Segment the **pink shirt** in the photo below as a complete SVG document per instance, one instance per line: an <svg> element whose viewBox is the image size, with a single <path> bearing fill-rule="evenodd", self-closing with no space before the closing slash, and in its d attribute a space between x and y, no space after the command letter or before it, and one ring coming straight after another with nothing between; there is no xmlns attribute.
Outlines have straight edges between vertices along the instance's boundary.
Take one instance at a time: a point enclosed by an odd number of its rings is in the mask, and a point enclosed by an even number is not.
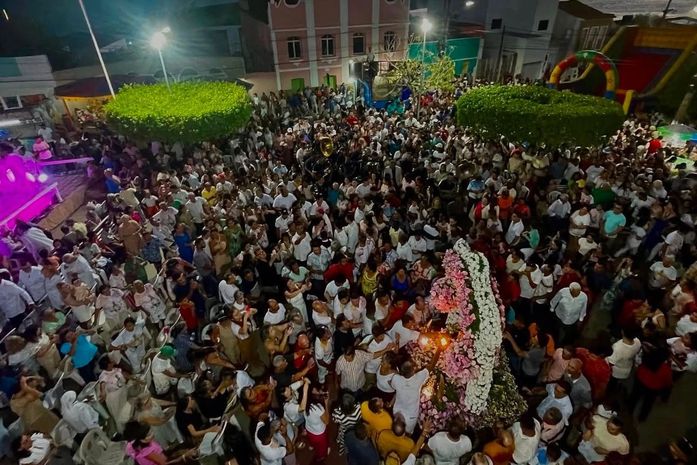
<svg viewBox="0 0 697 465"><path fill-rule="evenodd" d="M563 349L558 347L555 351L552 357L552 361L547 375L545 381L555 381L561 378L564 374L570 360L565 360L563 357Z"/></svg>
<svg viewBox="0 0 697 465"><path fill-rule="evenodd" d="M132 442L129 442L126 447L126 451L127 455L134 459L138 465L158 465L157 463L147 458L150 454L161 454L163 451L162 447L155 441L151 441L147 446L141 449L137 450L133 447Z"/></svg>

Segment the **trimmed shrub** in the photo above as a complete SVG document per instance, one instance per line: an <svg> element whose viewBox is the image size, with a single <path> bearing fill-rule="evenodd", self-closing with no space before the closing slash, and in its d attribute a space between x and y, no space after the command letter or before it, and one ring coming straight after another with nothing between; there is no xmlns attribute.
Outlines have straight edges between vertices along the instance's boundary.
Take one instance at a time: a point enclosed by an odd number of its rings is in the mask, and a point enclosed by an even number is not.
<svg viewBox="0 0 697 465"><path fill-rule="evenodd" d="M115 131L137 140L144 141L180 142L186 144L221 138L226 136L247 124L252 112L251 101L245 89L237 84L225 82L185 82L171 84L171 92L164 83L152 85L134 85L122 88L114 99L105 106L106 123Z"/></svg>
<svg viewBox="0 0 697 465"><path fill-rule="evenodd" d="M538 86L505 86L493 85L473 89L462 95L457 102L457 120L460 125L470 127L477 133L486 137L504 136L513 141L555 146L565 143L586 146L598 144L618 130L625 119L621 106L616 102L598 97L559 91Z"/></svg>

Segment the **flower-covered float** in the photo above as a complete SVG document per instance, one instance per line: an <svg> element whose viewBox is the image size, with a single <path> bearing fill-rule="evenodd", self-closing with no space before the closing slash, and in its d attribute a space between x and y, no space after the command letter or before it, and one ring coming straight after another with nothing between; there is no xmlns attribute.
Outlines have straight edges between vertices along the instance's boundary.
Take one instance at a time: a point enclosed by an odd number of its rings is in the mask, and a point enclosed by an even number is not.
<svg viewBox="0 0 697 465"><path fill-rule="evenodd" d="M421 394L421 420L428 420L437 428L444 427L448 419L457 416L462 418L470 425L477 428L492 426L497 422L509 423L514 421L526 410L527 405L517 391L514 379L510 372L506 358L501 348L505 308L500 299L496 280L491 276L488 260L480 253L472 250L464 240L459 240L454 247L446 252L443 260L444 276L434 281L431 290L431 305L436 311L446 314L445 326L440 333L424 332L417 344L412 344L409 349L415 362L422 365L432 359L435 350L440 347L442 352Z"/></svg>

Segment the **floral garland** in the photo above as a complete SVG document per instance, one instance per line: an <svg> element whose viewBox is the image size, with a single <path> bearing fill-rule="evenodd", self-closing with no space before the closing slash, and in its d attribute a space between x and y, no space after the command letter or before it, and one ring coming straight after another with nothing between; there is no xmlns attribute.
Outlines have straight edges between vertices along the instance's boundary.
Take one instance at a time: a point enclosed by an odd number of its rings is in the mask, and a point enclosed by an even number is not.
<svg viewBox="0 0 697 465"><path fill-rule="evenodd" d="M473 304L477 310L479 327L474 343L474 349L477 362L480 367L479 375L467 384L465 399L465 405L471 413L477 415L483 412L486 407L496 362L502 339L502 330L501 309L494 294L488 261L482 254L472 251L464 240L459 240L455 245L454 249L462 259L470 275L473 297Z"/></svg>
<svg viewBox="0 0 697 465"><path fill-rule="evenodd" d="M492 384L502 376L494 376L494 370L497 365L502 337L504 310L495 280L491 279L488 261L479 253L471 250L465 241L459 240L454 247L446 252L443 261L444 276L432 283L430 303L438 312L447 313L446 330L452 338L450 344L441 355L431 376L422 390L420 401L422 418L430 420L436 427L443 428L450 417L460 416L473 425L486 426L492 417L500 415L500 402L494 401L491 407L496 407L497 412L489 412L487 408L490 393L500 400L499 387L492 393ZM424 365L432 358L435 348L412 344L408 348L416 365Z"/></svg>

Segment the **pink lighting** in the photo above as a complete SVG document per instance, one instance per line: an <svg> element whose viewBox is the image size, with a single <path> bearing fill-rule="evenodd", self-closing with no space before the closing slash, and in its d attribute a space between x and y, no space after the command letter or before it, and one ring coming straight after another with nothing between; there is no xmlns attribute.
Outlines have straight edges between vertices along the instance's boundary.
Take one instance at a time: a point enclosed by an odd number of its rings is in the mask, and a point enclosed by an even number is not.
<svg viewBox="0 0 697 465"><path fill-rule="evenodd" d="M45 173L39 173L36 165L32 162L28 163L20 156L13 153L0 159L0 226L13 228L16 220L32 221L54 203L60 196L57 183L46 184L49 179Z"/></svg>

